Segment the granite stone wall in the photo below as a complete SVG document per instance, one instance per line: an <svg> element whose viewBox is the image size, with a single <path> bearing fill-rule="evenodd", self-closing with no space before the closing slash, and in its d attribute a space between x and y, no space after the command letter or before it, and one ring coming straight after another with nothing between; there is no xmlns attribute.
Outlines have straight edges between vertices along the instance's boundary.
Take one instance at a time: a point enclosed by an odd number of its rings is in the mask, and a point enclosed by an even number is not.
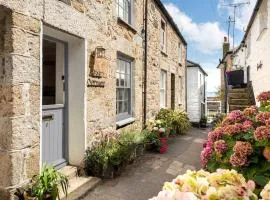
<svg viewBox="0 0 270 200"><path fill-rule="evenodd" d="M125 55L133 60L132 72L133 96L132 114L135 119L134 123L124 129L142 129L143 81L143 54L143 15L144 9L142 0L134 0L134 19L132 25L128 25L117 18L115 0L27 0L23 1L13 0L0 0L0 162L0 199L4 199L4 191L13 189L23 184L34 174L38 173L40 168L40 137L41 133L40 84L40 49L42 29L42 24L85 40L87 45L87 74L89 74L93 61L92 55L97 46L106 48L105 59L95 62L96 66L100 62L99 70L106 74L100 79L105 82L104 87L86 87L86 94L86 144L91 147L91 145L102 138L101 134L105 132L114 132L116 128L116 76L117 54ZM159 83L161 69L167 70L167 106L170 107L171 84L171 73L175 74L176 90L175 94L176 109L185 109L185 81L186 59L186 47L181 40L166 18L164 18L167 23L167 52L160 52L160 22L162 13L153 0L149 4L148 62L147 113L147 119L153 118L160 108L159 100L160 96ZM181 104L178 104L179 88L178 79L180 75L183 79L181 92L182 98ZM182 60L178 59L178 42L182 42Z"/></svg>

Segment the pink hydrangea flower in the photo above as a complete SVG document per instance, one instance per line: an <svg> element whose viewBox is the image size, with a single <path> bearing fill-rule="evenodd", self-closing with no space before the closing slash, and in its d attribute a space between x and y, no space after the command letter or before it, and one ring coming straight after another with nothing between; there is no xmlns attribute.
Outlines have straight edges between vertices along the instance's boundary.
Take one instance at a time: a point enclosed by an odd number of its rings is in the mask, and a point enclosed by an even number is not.
<svg viewBox="0 0 270 200"><path fill-rule="evenodd" d="M205 147L202 151L200 156L201 162L202 169L203 168L205 168L207 164L207 163L211 157L212 154L213 144L211 140L207 140L209 141L207 142Z"/></svg>
<svg viewBox="0 0 270 200"><path fill-rule="evenodd" d="M237 153L233 153L230 158L230 162L232 166L237 167L242 167L247 165L247 156L243 156L243 155Z"/></svg>
<svg viewBox="0 0 270 200"><path fill-rule="evenodd" d="M261 112L263 113L259 113L256 117L257 120L262 123L267 124L269 123L270 117L270 112Z"/></svg>
<svg viewBox="0 0 270 200"><path fill-rule="evenodd" d="M242 128L243 131L246 131L252 128L253 128L253 122L249 120L245 120L247 121L244 121Z"/></svg>
<svg viewBox="0 0 270 200"><path fill-rule="evenodd" d="M228 119L229 117L232 121L236 122L240 122L245 119L245 117L242 112L243 111L237 110L236 110L232 111L232 112L228 114Z"/></svg>
<svg viewBox="0 0 270 200"><path fill-rule="evenodd" d="M266 140L270 139L270 126L263 126L259 127L255 130L254 135L255 140L259 141L262 140Z"/></svg>
<svg viewBox="0 0 270 200"><path fill-rule="evenodd" d="M244 108L243 114L248 117L250 117L254 116L258 113L258 109L255 105L250 107L249 107L245 109Z"/></svg>
<svg viewBox="0 0 270 200"><path fill-rule="evenodd" d="M257 97L257 100L260 102L270 101L270 91L268 91L260 93Z"/></svg>
<svg viewBox="0 0 270 200"><path fill-rule="evenodd" d="M252 154L253 150L251 143L247 142L239 141L237 141L233 148L234 153L239 154L237 155L247 156Z"/></svg>
<svg viewBox="0 0 270 200"><path fill-rule="evenodd" d="M222 127L218 127L220 128L217 128L213 131L208 133L208 139L212 141L213 142L214 142L222 138L223 134L223 130Z"/></svg>
<svg viewBox="0 0 270 200"><path fill-rule="evenodd" d="M228 146L224 140L219 140L214 143L214 148L217 153L222 154L227 150Z"/></svg>
<svg viewBox="0 0 270 200"><path fill-rule="evenodd" d="M236 124L234 125L228 125L224 127L223 128L224 134L230 135L234 135L237 134L241 132L243 127L241 124Z"/></svg>

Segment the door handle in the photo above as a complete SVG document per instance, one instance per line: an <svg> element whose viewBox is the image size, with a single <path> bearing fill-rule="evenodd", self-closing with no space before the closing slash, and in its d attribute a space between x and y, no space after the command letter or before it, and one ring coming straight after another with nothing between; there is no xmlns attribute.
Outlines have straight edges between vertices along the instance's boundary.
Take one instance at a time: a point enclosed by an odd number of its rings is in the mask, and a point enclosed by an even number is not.
<svg viewBox="0 0 270 200"><path fill-rule="evenodd" d="M50 121L54 120L54 116L52 115L46 115L42 117L42 120L45 121Z"/></svg>

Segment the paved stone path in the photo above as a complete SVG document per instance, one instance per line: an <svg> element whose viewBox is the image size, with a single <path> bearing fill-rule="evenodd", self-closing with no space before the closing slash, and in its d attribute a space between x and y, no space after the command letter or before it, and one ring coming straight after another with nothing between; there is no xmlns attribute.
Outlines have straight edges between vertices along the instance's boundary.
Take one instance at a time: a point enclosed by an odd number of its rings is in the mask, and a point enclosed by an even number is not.
<svg viewBox="0 0 270 200"><path fill-rule="evenodd" d="M148 153L143 156L134 163L128 166L118 178L111 180L105 180L95 189L87 194L84 200L146 200L158 194L162 187L165 181L170 181L179 174L185 173L187 169L200 169L200 153L202 149L202 145L206 139L208 130L206 129L202 129L192 128L188 135L182 136L178 136L169 140L169 146L167 154L156 154Z"/></svg>

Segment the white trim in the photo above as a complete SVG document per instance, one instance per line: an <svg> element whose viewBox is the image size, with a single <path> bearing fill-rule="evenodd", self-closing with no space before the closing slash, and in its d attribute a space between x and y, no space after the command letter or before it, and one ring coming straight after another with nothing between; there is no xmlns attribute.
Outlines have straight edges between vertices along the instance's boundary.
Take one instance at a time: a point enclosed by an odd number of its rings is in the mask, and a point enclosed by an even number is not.
<svg viewBox="0 0 270 200"><path fill-rule="evenodd" d="M116 123L117 127L121 127L125 125L129 124L135 121L135 118L131 117L117 122Z"/></svg>
<svg viewBox="0 0 270 200"><path fill-rule="evenodd" d="M39 157L40 155L39 161L39 165L40 171L41 173L42 167L42 143L43 145L42 136L42 97L43 89L42 91L43 72L43 23L44 22L40 21L40 121L40 148Z"/></svg>
<svg viewBox="0 0 270 200"><path fill-rule="evenodd" d="M87 86L86 82L87 84L87 79L88 75L87 73L88 69L87 71L88 66L87 63L88 63L87 58L88 60L87 54L88 56L87 50L88 48L87 43L87 39L85 39L85 82L84 80L85 85L84 100L84 117L85 139L85 149L87 149Z"/></svg>

